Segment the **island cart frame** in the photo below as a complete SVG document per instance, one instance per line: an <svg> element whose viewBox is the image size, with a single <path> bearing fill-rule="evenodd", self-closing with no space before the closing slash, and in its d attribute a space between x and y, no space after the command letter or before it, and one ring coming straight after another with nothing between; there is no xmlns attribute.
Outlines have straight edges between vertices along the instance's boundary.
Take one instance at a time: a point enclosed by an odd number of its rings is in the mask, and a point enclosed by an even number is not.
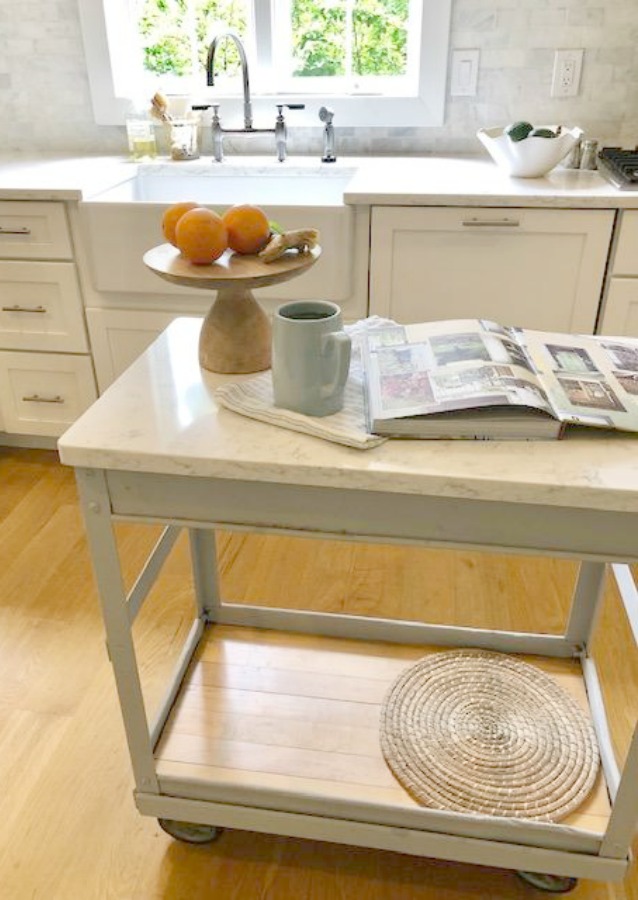
<svg viewBox="0 0 638 900"><path fill-rule="evenodd" d="M633 513L579 506L574 508L528 503L286 484L226 478L75 467L135 782L135 800L140 813L177 822L278 834L571 878L621 880L629 867L631 842L638 820L638 727L634 731L622 773L616 763L599 678L589 647L607 575L614 570L634 638L638 640L638 595L627 563L638 560L638 531ZM319 796L271 788L198 782L197 777L158 777L154 752L196 649L206 630L220 624L361 640L447 647L477 647L495 651L579 658L611 805L607 828L599 834L566 825L417 808L393 808L346 797L328 802ZM396 543L573 558L581 561L566 627L562 635L500 631L234 604L220 600L216 567L215 528L382 543ZM182 528L189 533L196 608L192 624L160 706L153 719L147 717L131 626ZM113 524L117 520L166 526L129 593L125 592Z"/></svg>

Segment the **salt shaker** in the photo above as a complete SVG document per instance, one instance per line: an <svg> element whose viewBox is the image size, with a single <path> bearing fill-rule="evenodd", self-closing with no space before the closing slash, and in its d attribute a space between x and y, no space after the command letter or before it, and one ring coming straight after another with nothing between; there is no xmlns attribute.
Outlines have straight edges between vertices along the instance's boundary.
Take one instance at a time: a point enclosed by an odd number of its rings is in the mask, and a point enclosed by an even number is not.
<svg viewBox="0 0 638 900"><path fill-rule="evenodd" d="M574 145L563 161L563 167L570 169L579 169L581 160L581 140L579 139Z"/></svg>
<svg viewBox="0 0 638 900"><path fill-rule="evenodd" d="M584 140L582 143L582 149L580 163L580 169L595 170L597 169L597 164L596 159L597 155L598 141L594 140Z"/></svg>

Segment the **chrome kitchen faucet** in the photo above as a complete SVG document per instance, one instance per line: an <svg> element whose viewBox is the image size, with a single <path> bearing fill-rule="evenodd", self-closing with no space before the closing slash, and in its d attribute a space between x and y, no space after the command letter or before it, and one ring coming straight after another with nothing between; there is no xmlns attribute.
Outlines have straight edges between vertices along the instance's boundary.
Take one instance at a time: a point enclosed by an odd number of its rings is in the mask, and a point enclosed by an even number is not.
<svg viewBox="0 0 638 900"><path fill-rule="evenodd" d="M213 154L215 161L219 162L223 161L223 134L244 134L273 133L275 137L277 153L277 159L281 162L286 160L287 140L287 130L282 108L295 109L305 109L305 104L277 104L277 114L274 128L254 128L253 122L249 80L248 62L246 52L239 36L233 31L226 31L215 36L209 47L207 61L207 86L214 86L214 67L216 51L221 39L230 38L236 46L239 54L242 72L243 92L244 127L240 129L228 129L222 127L219 112L219 104L209 104L193 106L195 110L213 109L212 122Z"/></svg>

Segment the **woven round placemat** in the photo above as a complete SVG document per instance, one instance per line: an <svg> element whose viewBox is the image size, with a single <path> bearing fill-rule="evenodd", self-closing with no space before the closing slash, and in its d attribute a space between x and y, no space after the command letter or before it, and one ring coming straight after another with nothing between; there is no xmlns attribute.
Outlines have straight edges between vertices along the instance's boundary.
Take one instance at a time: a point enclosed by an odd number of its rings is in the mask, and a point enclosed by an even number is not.
<svg viewBox="0 0 638 900"><path fill-rule="evenodd" d="M382 704L380 737L383 755L398 781L418 802L429 807L499 816L559 821L580 805L593 786L600 760L593 728L578 704L556 681L536 667L505 654L478 650L462 650L429 655L403 671L391 686Z"/></svg>

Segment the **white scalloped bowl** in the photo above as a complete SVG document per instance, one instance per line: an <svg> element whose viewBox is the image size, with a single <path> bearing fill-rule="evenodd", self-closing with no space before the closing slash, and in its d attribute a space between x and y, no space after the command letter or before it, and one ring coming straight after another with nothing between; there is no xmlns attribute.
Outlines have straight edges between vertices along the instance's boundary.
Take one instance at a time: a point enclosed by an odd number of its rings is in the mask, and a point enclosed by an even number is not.
<svg viewBox="0 0 638 900"><path fill-rule="evenodd" d="M510 176L529 178L542 177L557 165L570 151L583 134L583 130L577 127L562 130L561 134L556 138L528 137L521 141L514 142L505 134L502 127L481 128L477 132L477 137L486 148L497 165L506 171ZM550 127L555 131L555 126L535 126L539 127Z"/></svg>

